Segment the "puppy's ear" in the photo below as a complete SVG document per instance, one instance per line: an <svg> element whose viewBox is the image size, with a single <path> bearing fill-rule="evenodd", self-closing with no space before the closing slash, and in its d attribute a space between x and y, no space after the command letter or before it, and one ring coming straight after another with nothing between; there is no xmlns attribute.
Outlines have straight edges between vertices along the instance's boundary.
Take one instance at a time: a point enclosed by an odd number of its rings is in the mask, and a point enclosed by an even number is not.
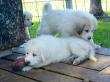
<svg viewBox="0 0 110 82"><path fill-rule="evenodd" d="M46 60L44 56L45 52L43 49L39 49L37 50L41 53L39 53L41 57L43 62L45 62L45 60Z"/></svg>
<svg viewBox="0 0 110 82"><path fill-rule="evenodd" d="M86 25L81 26L83 27L77 28L77 32L80 36L81 35Z"/></svg>

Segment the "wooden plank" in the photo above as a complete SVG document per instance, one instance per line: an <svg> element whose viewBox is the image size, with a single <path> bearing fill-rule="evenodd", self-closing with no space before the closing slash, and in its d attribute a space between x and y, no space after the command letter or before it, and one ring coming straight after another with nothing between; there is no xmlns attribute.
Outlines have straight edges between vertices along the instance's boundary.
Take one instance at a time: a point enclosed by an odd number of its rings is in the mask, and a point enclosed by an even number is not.
<svg viewBox="0 0 110 82"><path fill-rule="evenodd" d="M15 61L17 57L25 56L23 55L25 54L16 53L12 53L12 55L6 56L5 55L4 59Z"/></svg>
<svg viewBox="0 0 110 82"><path fill-rule="evenodd" d="M82 82L82 80L67 76L63 75L62 75L48 71L40 69L32 69L31 71L27 72L16 72L12 71L12 68L11 70L10 66L12 62L10 61L2 60L1 58L0 63L0 68L3 69L4 69L17 74L30 78L40 81L45 82Z"/></svg>
<svg viewBox="0 0 110 82"><path fill-rule="evenodd" d="M110 75L110 66L106 68L100 72L101 74L106 75Z"/></svg>
<svg viewBox="0 0 110 82"><path fill-rule="evenodd" d="M24 73L21 73L24 75L28 77L30 77L44 82L83 82L79 79L75 79L77 78L70 77L63 75L55 73L48 71L39 69L37 70L32 70L28 72Z"/></svg>
<svg viewBox="0 0 110 82"><path fill-rule="evenodd" d="M92 69L101 71L101 70L105 68L109 65L110 65L110 56L99 55L95 56L97 57L97 62L89 61L91 60L86 61L83 63L79 65L79 66Z"/></svg>
<svg viewBox="0 0 110 82"><path fill-rule="evenodd" d="M0 82L37 82L39 81L35 81L21 76L17 75L14 74L0 69Z"/></svg>
<svg viewBox="0 0 110 82"><path fill-rule="evenodd" d="M92 81L97 82L101 82L106 81L104 82L109 82L109 79L107 78L110 78L110 76L105 77L107 76L103 75L105 76L100 76L102 75L98 73L100 72L97 72L100 70L101 70L108 66L109 64L110 66L110 57L109 56L105 56L101 55L99 56L98 54L97 59L98 57L98 61L94 63L90 61L87 61L87 64L86 62L83 64L78 66L82 66L80 67L74 66L61 63L57 65L55 64L51 66L51 65L44 67L44 69L49 70L56 72L61 73L74 77L80 78L86 80L86 79L90 79ZM99 70L97 71L91 70L89 70L92 69ZM90 68L90 69L86 69L87 68L89 68ZM70 74L67 73L70 72ZM61 69L60 67L61 65ZM83 67L87 67L85 68ZM13 58L12 59L13 61ZM72 69L73 68L75 69ZM72 73L74 74L71 74Z"/></svg>
<svg viewBox="0 0 110 82"><path fill-rule="evenodd" d="M55 64L44 67L47 71L48 70L60 73L70 76L71 76L83 79L86 80L84 79L89 79L90 81L97 82L110 82L110 76L105 77L107 76L102 76L101 73L100 75L98 71L88 69L76 66L74 66L62 63L58 63L56 64Z"/></svg>
<svg viewBox="0 0 110 82"><path fill-rule="evenodd" d="M9 70L13 72L11 68L11 66L13 62L12 61L8 61L1 59L0 60L0 68L5 70Z"/></svg>
<svg viewBox="0 0 110 82"><path fill-rule="evenodd" d="M96 49L96 53L102 55L110 56L110 48L106 48L102 47L98 49Z"/></svg>
<svg viewBox="0 0 110 82"><path fill-rule="evenodd" d="M12 50L11 49L7 49L9 50L0 51L0 58L5 56L10 55L12 54Z"/></svg>
<svg viewBox="0 0 110 82"><path fill-rule="evenodd" d="M13 52L22 54L26 54L25 53L24 47L15 47L17 48L13 48L12 51Z"/></svg>

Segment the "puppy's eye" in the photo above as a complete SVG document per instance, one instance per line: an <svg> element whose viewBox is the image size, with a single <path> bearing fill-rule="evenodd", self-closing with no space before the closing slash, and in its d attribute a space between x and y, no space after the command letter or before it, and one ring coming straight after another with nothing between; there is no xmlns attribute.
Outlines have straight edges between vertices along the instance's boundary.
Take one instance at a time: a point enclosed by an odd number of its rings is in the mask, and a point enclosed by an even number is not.
<svg viewBox="0 0 110 82"><path fill-rule="evenodd" d="M85 32L89 32L89 30L85 30Z"/></svg>
<svg viewBox="0 0 110 82"><path fill-rule="evenodd" d="M26 19L29 21L31 19Z"/></svg>
<svg viewBox="0 0 110 82"><path fill-rule="evenodd" d="M30 53L25 53L28 54Z"/></svg>
<svg viewBox="0 0 110 82"><path fill-rule="evenodd" d="M33 54L33 56L38 56L35 54Z"/></svg>

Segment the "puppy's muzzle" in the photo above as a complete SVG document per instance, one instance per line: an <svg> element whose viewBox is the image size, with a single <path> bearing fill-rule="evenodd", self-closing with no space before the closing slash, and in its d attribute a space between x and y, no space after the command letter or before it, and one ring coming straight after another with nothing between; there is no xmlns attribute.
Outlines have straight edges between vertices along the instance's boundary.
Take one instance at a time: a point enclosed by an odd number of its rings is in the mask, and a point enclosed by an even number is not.
<svg viewBox="0 0 110 82"><path fill-rule="evenodd" d="M88 40L91 40L91 37L88 37Z"/></svg>
<svg viewBox="0 0 110 82"><path fill-rule="evenodd" d="M32 26L34 23L31 23Z"/></svg>
<svg viewBox="0 0 110 82"><path fill-rule="evenodd" d="M30 61L26 61L25 64L25 65L29 65L30 63Z"/></svg>

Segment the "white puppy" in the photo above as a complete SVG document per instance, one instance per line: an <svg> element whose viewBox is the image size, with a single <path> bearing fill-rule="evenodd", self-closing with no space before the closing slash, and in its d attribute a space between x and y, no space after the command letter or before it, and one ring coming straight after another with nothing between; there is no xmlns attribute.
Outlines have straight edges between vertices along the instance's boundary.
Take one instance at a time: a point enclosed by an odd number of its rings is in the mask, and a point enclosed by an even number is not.
<svg viewBox="0 0 110 82"><path fill-rule="evenodd" d="M26 36L26 40L29 40L30 39L29 28L32 24L33 25L32 19L32 15L29 11L25 10L23 12L24 22L25 32Z"/></svg>
<svg viewBox="0 0 110 82"><path fill-rule="evenodd" d="M85 59L88 58L93 61L96 61L94 49L87 41L74 37L70 38L57 38L53 36L47 35L42 35L44 36L39 36L39 37L28 41L25 45L25 49L26 53L25 58L25 62L28 62L29 64L29 66L27 66L22 69L23 71L27 71L31 69L33 67L41 67L49 64L52 63L63 61L64 61L71 57L75 57L75 61L74 59L73 64L78 64Z"/></svg>
<svg viewBox="0 0 110 82"><path fill-rule="evenodd" d="M65 10L56 10L52 9L51 5L50 3L46 3L44 6L43 13L43 15L40 26L37 33L39 35L45 34L49 34L54 35L59 32L59 34L60 32L62 37L66 37L75 36L80 37L86 40L90 40L93 44L94 46L94 43L92 39L93 35L93 32L96 30L97 26L97 21L95 17L91 14L87 12L78 11L74 11L69 9Z"/></svg>

